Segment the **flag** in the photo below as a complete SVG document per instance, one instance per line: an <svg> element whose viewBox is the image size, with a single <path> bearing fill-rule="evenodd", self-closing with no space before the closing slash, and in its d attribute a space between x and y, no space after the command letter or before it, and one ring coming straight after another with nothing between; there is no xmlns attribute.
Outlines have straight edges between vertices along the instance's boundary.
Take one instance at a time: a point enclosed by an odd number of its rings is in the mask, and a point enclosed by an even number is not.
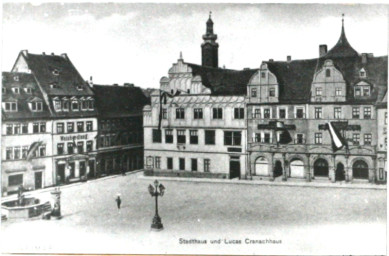
<svg viewBox="0 0 389 256"><path fill-rule="evenodd" d="M285 127L283 122L277 121L276 126L276 131L281 131L279 138L279 139L278 143L283 144L287 144L291 142L292 140L292 138L289 132Z"/></svg>
<svg viewBox="0 0 389 256"><path fill-rule="evenodd" d="M161 130L162 114L162 104L166 104L167 102L166 96L167 97L172 98L176 96L180 95L180 91L177 90L175 94L172 95L165 91L160 91L160 106L159 117L158 130Z"/></svg>
<svg viewBox="0 0 389 256"><path fill-rule="evenodd" d="M347 149L347 143L346 141L341 135L337 128L333 126L334 125L330 122L327 123L327 128L329 131L331 137L332 143L332 147L334 152L341 149L342 149L345 145Z"/></svg>
<svg viewBox="0 0 389 256"><path fill-rule="evenodd" d="M34 154L39 147L40 146L41 146L43 142L41 141L36 141L38 142L33 142L30 146L27 153L27 158L26 156L27 161L30 161L32 158Z"/></svg>

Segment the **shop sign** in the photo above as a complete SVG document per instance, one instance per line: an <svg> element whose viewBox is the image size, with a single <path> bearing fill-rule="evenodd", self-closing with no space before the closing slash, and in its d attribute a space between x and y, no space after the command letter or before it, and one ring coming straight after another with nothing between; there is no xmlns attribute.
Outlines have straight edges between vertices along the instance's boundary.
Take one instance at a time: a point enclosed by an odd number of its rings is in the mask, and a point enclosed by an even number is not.
<svg viewBox="0 0 389 256"><path fill-rule="evenodd" d="M60 136L60 140L63 141L67 141L82 140L87 140L88 137L87 134L82 134L84 135L72 135L64 136Z"/></svg>

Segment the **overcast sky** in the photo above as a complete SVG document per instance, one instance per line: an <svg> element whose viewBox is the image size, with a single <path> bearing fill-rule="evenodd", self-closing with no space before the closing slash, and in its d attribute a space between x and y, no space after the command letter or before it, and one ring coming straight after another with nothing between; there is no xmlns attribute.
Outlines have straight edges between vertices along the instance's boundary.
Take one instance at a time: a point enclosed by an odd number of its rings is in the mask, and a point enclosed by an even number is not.
<svg viewBox="0 0 389 256"><path fill-rule="evenodd" d="M274 4L157 4L111 3L107 4L83 3L79 4L61 3L42 4L6 3L3 7L2 58L2 70L9 72L20 50L27 49L32 53L53 52L57 54L66 52L85 80L92 76L96 84L108 84L129 82L142 87L159 87L160 78L167 75L168 70L177 60L181 51L186 62L201 64L201 44L209 11L212 11L215 32L218 36L219 50L219 65L233 69L258 68L263 59L285 60L287 55L291 55L292 59L317 58L319 44L327 44L329 49L337 42L341 29L341 14L345 12L345 27L348 40L357 52L372 52L376 56L387 55L388 23L388 7L383 5L335 5L313 4L308 5Z"/></svg>

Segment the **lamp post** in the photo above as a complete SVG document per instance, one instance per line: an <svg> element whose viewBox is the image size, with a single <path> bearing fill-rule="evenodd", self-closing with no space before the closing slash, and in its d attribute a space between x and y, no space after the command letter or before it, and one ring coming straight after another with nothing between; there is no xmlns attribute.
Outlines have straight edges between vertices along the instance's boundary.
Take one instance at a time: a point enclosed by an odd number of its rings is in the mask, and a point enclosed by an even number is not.
<svg viewBox="0 0 389 256"><path fill-rule="evenodd" d="M149 192L152 197L155 197L155 215L152 222L151 227L151 229L155 231L159 231L163 229L163 224L162 224L160 216L158 214L158 196L162 196L161 197L164 195L165 187L156 180L154 182L154 186L153 186L150 184L148 188Z"/></svg>

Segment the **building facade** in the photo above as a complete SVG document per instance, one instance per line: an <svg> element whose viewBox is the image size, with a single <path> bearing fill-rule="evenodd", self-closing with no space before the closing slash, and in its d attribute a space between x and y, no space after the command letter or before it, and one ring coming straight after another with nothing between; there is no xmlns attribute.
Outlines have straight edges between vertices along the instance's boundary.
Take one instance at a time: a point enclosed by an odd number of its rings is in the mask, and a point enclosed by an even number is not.
<svg viewBox="0 0 389 256"><path fill-rule="evenodd" d="M206 33L203 37L204 41L202 45L202 65L184 62L182 55L174 65L169 69L168 76L160 78L160 91L154 91L151 95L151 105L145 107L143 123L144 127L145 169L174 173L173 175L182 175L227 178L244 178L247 167L246 140L247 142L245 101L246 85L249 79L256 71L250 69L238 71L218 67L218 45L215 41L217 37L213 32L213 23L210 16L207 22Z"/></svg>
<svg viewBox="0 0 389 256"><path fill-rule="evenodd" d="M336 45L327 52L327 45L319 46L319 57L314 59L300 60L293 60L288 56L287 61L264 61L259 70L251 79L247 87L248 99L247 104L248 118L248 130L249 174L254 179L277 179L285 181L291 179L321 180L330 182L345 181L375 182L384 180L384 176L379 173L377 156L379 149L380 135L377 131L377 124L384 120L376 110L376 102L387 91L387 56L375 57L371 54L360 54L353 49L347 40L342 19L341 35ZM347 143L341 150L334 150L329 130L327 126L331 122ZM291 141L286 144L281 141L281 132L277 125L281 123L291 137ZM383 129L384 124L378 124Z"/></svg>

